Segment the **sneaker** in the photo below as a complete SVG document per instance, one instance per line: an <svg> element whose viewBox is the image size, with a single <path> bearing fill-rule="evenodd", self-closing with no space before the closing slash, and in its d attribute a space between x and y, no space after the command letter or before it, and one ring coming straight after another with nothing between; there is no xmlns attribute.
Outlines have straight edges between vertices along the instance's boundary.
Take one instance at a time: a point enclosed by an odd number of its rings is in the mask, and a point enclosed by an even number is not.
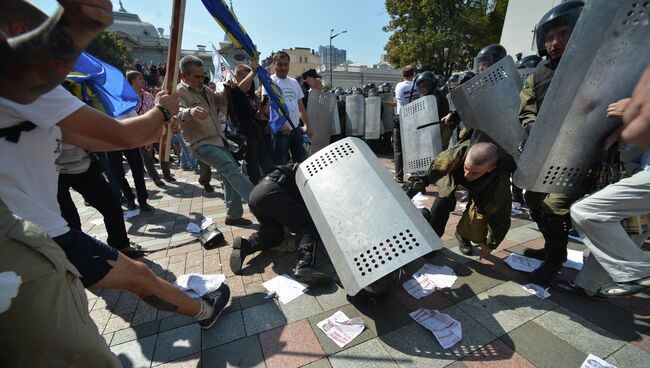
<svg viewBox="0 0 650 368"><path fill-rule="evenodd" d="M547 286L549 283L557 274L562 268L562 262L552 262L544 261L541 266L528 275L528 282L536 284L542 286Z"/></svg>
<svg viewBox="0 0 650 368"><path fill-rule="evenodd" d="M150 205L149 204L145 202L146 203L141 204L140 207L141 212L150 212L155 210L155 208Z"/></svg>
<svg viewBox="0 0 650 368"><path fill-rule="evenodd" d="M252 223L252 221L245 218L231 219L226 218L225 223L226 225L233 226L240 226L251 225Z"/></svg>
<svg viewBox="0 0 650 368"><path fill-rule="evenodd" d="M250 242L246 239L239 236L234 239L232 247L232 251L229 262L230 267L233 273L238 275L241 271L246 256L252 253L251 246Z"/></svg>
<svg viewBox="0 0 650 368"><path fill-rule="evenodd" d="M202 329L208 329L214 325L225 307L230 299L230 291L228 286L224 282L218 289L203 296L203 300L212 305L213 309L212 315L206 319L198 321L197 322Z"/></svg>

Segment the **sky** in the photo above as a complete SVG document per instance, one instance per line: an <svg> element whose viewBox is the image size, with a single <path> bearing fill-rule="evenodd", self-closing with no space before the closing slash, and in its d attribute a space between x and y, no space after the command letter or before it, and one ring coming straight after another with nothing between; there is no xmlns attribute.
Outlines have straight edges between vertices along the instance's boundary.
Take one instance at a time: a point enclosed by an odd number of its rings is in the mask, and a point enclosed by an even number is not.
<svg viewBox="0 0 650 368"><path fill-rule="evenodd" d="M386 12L383 0L274 0L270 1L258 0L232 0L235 13L264 58L270 55L271 51L276 51L284 48L307 47L318 51L318 45L328 46L331 28L336 33L344 30L348 31L333 39L333 46L347 50L347 59L357 63L378 63L384 47L388 40L389 34L381 30L388 23L390 18ZM224 32L209 14L200 0L187 0L182 45L182 49L196 49L197 44L208 45L210 41L218 47L218 42L223 40ZM156 28L161 27L165 28L165 34L169 36L169 26L171 19L172 0L122 0L123 6L128 12L138 14L142 21L152 23ZM36 5L50 15L55 11L57 4L56 0L30 0ZM119 9L118 0L112 0L114 11Z"/></svg>

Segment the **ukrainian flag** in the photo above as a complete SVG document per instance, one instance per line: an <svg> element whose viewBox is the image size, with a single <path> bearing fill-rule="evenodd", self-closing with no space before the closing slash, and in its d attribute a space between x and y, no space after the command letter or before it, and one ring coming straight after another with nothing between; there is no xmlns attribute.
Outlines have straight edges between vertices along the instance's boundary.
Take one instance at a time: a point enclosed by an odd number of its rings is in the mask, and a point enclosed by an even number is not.
<svg viewBox="0 0 650 368"><path fill-rule="evenodd" d="M234 46L241 49L251 58L259 55L254 44L246 31L229 9L224 0L201 0L208 11L222 28L232 41ZM287 108L281 90L272 80L266 68L260 67L257 72L260 81L268 95L271 105L271 126L273 133L277 132L288 119ZM289 121L292 126L296 126L293 122Z"/></svg>

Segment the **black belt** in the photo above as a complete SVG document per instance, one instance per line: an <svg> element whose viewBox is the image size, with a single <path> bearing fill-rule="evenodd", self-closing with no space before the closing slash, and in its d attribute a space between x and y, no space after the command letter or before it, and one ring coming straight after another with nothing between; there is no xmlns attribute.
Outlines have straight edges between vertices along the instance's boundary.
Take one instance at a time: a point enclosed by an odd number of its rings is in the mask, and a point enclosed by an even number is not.
<svg viewBox="0 0 650 368"><path fill-rule="evenodd" d="M4 138L8 141L14 143L18 143L21 133L30 131L36 128L37 126L31 122L27 121L18 124L10 127L0 129L0 138Z"/></svg>

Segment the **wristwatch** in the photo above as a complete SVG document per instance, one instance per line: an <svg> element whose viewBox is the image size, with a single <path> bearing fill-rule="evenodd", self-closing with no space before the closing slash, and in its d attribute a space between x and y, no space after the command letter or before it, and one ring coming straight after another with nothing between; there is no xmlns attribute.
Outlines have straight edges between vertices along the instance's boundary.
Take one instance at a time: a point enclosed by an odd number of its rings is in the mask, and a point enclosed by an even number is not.
<svg viewBox="0 0 650 368"><path fill-rule="evenodd" d="M155 105L156 109L157 108L163 113L164 117L164 121L166 122L171 120L172 116L171 112L167 109L161 105Z"/></svg>

